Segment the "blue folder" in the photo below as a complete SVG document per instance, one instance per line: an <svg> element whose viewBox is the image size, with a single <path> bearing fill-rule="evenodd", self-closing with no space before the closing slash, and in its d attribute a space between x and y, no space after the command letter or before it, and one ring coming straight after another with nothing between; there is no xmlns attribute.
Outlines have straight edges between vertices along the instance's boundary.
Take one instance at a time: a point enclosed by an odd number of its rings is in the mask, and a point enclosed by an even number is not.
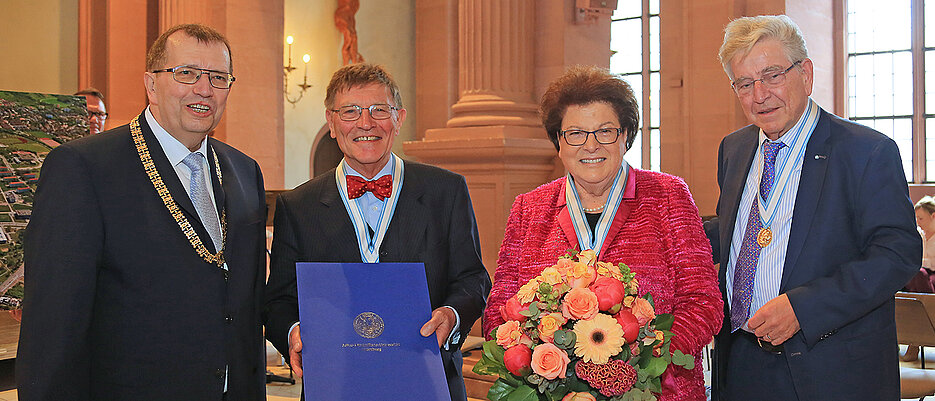
<svg viewBox="0 0 935 401"><path fill-rule="evenodd" d="M307 400L451 400L435 334L423 338L418 331L432 315L423 263L301 263L296 264L301 329L304 391Z"/></svg>

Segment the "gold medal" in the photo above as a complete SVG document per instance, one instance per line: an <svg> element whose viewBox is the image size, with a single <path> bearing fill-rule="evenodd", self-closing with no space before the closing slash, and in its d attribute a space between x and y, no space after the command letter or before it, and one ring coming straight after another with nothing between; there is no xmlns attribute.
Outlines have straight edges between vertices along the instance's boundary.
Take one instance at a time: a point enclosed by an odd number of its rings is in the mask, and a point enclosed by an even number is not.
<svg viewBox="0 0 935 401"><path fill-rule="evenodd" d="M770 244L772 239L773 235L769 227L765 227L760 229L758 233L756 238L757 242L761 248L763 248Z"/></svg>

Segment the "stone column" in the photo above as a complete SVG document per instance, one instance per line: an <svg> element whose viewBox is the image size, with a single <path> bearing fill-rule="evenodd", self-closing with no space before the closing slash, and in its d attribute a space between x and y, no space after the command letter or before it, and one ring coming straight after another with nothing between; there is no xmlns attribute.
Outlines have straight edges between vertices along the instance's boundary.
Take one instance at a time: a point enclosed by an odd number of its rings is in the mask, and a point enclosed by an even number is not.
<svg viewBox="0 0 935 401"><path fill-rule="evenodd" d="M459 5L459 80L460 100L452 106L453 118L448 121L447 127L487 126L498 125L540 126L533 94L534 84L534 0L460 0Z"/></svg>
<svg viewBox="0 0 935 401"><path fill-rule="evenodd" d="M458 95L444 128L426 129L423 140L406 142L403 147L407 155L456 172L465 176L478 222L484 263L492 277L510 206L516 195L526 192L547 181L553 173L556 152L539 122L535 92L535 0L457 0L457 18L446 19L449 8L426 4L429 0L416 0L421 13L417 14L416 30L437 32L440 24L448 23L447 31L457 30L457 69L451 72L450 59L438 56L437 51L447 46L435 42L417 43L417 82L433 88L426 93L430 99L415 99L416 109L438 111L437 105L430 103L445 99L450 90L445 84L451 76L440 77L430 71L446 71L457 76ZM419 119L432 120L430 115ZM481 335L476 327L473 334Z"/></svg>

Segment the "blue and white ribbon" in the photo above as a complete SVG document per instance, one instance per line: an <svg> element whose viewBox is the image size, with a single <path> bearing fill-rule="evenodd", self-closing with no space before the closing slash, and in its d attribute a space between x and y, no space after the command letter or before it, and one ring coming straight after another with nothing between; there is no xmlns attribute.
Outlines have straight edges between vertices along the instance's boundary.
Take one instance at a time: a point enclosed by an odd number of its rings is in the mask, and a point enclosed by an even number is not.
<svg viewBox="0 0 935 401"><path fill-rule="evenodd" d="M781 196L786 190L792 174L792 170L796 160L803 160L809 138L817 125L820 109L816 103L809 97L809 104L805 111L803 118L785 135L791 135L790 140L787 144L793 144L787 157L783 158L776 170L776 177L773 187L764 200L757 191L759 211L764 228L769 228L778 208ZM757 176L762 178L763 163L757 163ZM761 142L760 147L764 146Z"/></svg>
<svg viewBox="0 0 935 401"><path fill-rule="evenodd" d="M392 164L392 175L393 179L391 196L385 199L379 222L374 232L375 238L371 238L367 223L358 201L348 199L346 183L346 172L347 164L343 158L336 170L335 177L338 190L341 198L352 221L360 250L361 258L364 263L379 263L379 255L380 247L385 237L386 232L395 211L403 181L404 164L402 159L393 154L390 160Z"/></svg>
<svg viewBox="0 0 935 401"><path fill-rule="evenodd" d="M591 249L599 256L617 210L622 200L628 176L629 165L624 160L616 175L602 213L595 228L593 237L582 206L571 173L566 174L565 192L566 202L566 208L569 212L579 245L580 251Z"/></svg>

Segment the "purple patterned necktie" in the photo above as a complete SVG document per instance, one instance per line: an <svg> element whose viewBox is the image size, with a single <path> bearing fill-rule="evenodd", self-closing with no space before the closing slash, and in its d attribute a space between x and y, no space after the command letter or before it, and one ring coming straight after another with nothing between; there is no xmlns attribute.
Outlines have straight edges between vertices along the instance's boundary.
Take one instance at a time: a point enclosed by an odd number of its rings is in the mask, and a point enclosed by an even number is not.
<svg viewBox="0 0 935 401"><path fill-rule="evenodd" d="M742 327L749 317L753 291L753 284L758 260L761 248L757 241L757 235L763 227L759 211L758 198L766 199L772 187L775 176L774 166L778 152L785 143L764 141L763 149L764 157L764 164L759 189L759 197L755 197L750 210L741 248L735 267L732 285L733 289L731 301L731 318L732 332Z"/></svg>

